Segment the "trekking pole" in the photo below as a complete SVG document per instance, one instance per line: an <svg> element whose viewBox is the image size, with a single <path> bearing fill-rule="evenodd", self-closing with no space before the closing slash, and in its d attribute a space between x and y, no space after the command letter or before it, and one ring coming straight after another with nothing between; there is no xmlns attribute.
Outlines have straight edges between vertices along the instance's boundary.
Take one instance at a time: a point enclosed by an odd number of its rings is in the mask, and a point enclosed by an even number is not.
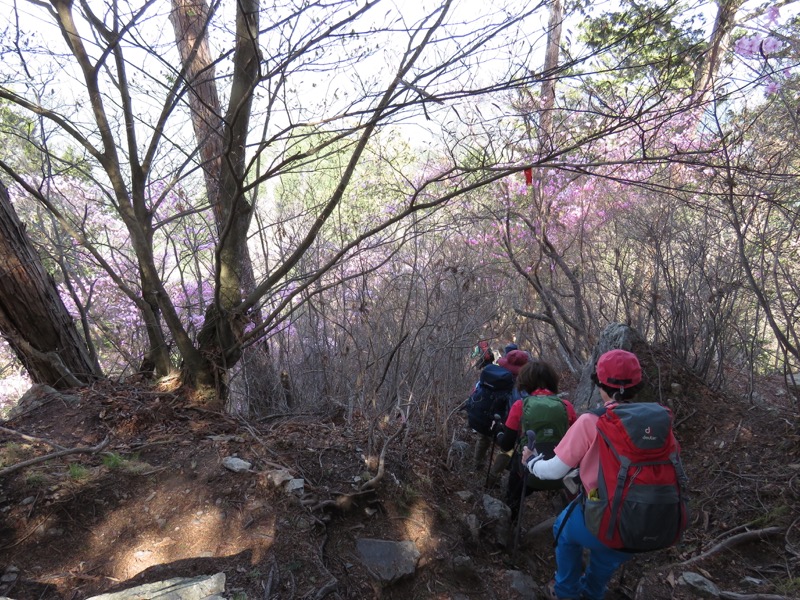
<svg viewBox="0 0 800 600"><path fill-rule="evenodd" d="M489 458L484 488L488 490L490 476L493 460L493 455L496 443L496 438L495 429L498 424L503 418L498 414L494 414L492 424L490 428L490 434L492 441Z"/></svg>
<svg viewBox="0 0 800 600"><path fill-rule="evenodd" d="M515 554L518 547L524 510L524 503L526 495L527 477L529 472L527 465L523 465L522 486L519 509L517 515L517 520L512 551ZM535 444L536 436L535 432L531 430L526 430L527 442L527 448L535 452Z"/></svg>

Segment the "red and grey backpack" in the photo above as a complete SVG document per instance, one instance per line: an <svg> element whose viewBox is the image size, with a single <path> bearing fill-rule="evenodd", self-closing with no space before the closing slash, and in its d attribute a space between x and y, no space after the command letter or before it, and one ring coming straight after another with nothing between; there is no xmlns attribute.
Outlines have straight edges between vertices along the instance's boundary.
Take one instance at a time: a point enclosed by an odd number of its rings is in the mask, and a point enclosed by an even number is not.
<svg viewBox="0 0 800 600"><path fill-rule="evenodd" d="M598 489L584 498L584 515L587 528L607 546L627 552L644 552L666 548L678 542L688 523L688 509L685 489L687 480L680 458L680 447L672 432L672 413L664 406L654 403L611 404L596 412L599 417L597 424L600 466L598 476Z"/></svg>

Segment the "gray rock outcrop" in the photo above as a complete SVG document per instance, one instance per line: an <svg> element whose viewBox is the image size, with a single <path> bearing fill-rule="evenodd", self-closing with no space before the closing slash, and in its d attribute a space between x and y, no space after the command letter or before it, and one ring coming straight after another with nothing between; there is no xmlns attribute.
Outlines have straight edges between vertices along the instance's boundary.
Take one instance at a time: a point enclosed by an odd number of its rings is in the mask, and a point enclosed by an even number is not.
<svg viewBox="0 0 800 600"><path fill-rule="evenodd" d="M357 539L356 545L359 556L362 562L368 569L375 576L385 585L389 585L404 577L413 575L416 570L417 563L420 557L420 553L415 544L409 540L400 542L366 538Z"/></svg>

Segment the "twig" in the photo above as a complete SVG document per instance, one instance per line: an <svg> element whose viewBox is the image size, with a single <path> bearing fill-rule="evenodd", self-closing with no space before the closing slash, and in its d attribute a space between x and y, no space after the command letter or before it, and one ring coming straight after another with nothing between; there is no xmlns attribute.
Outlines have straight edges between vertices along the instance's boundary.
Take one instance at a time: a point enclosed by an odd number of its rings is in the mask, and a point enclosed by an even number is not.
<svg viewBox="0 0 800 600"><path fill-rule="evenodd" d="M22 468L71 454L87 453L91 454L101 452L109 443L111 439L107 436L101 443L94 447L90 447L67 449L18 463L4 469L0 470L0 478Z"/></svg>
<svg viewBox="0 0 800 600"><path fill-rule="evenodd" d="M681 567L701 561L718 552L736 545L749 541L760 539L766 536L777 535L785 530L781 527L771 527L762 529L746 532L731 537L717 544L710 549L700 554L685 561L669 565L675 567L679 566Z"/></svg>
<svg viewBox="0 0 800 600"><path fill-rule="evenodd" d="M735 444L738 438L738 436L740 432L742 424L742 420L741 418L737 426L734 437L733 436L732 444Z"/></svg>
<svg viewBox="0 0 800 600"><path fill-rule="evenodd" d="M59 450L65 450L66 448L55 443L49 440L43 438L39 438L32 436L7 428L0 426L0 431L18 436L27 441L38 443L43 443L48 445Z"/></svg>

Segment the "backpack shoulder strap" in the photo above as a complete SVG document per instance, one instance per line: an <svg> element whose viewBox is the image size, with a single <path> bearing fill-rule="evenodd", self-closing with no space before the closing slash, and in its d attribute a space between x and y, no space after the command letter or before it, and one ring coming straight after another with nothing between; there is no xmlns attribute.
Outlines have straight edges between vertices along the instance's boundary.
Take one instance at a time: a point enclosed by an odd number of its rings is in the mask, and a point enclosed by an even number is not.
<svg viewBox="0 0 800 600"><path fill-rule="evenodd" d="M599 417L604 416L607 412L609 408L613 408L619 405L617 402L612 402L614 403L605 404L589 411L590 413L594 414Z"/></svg>

